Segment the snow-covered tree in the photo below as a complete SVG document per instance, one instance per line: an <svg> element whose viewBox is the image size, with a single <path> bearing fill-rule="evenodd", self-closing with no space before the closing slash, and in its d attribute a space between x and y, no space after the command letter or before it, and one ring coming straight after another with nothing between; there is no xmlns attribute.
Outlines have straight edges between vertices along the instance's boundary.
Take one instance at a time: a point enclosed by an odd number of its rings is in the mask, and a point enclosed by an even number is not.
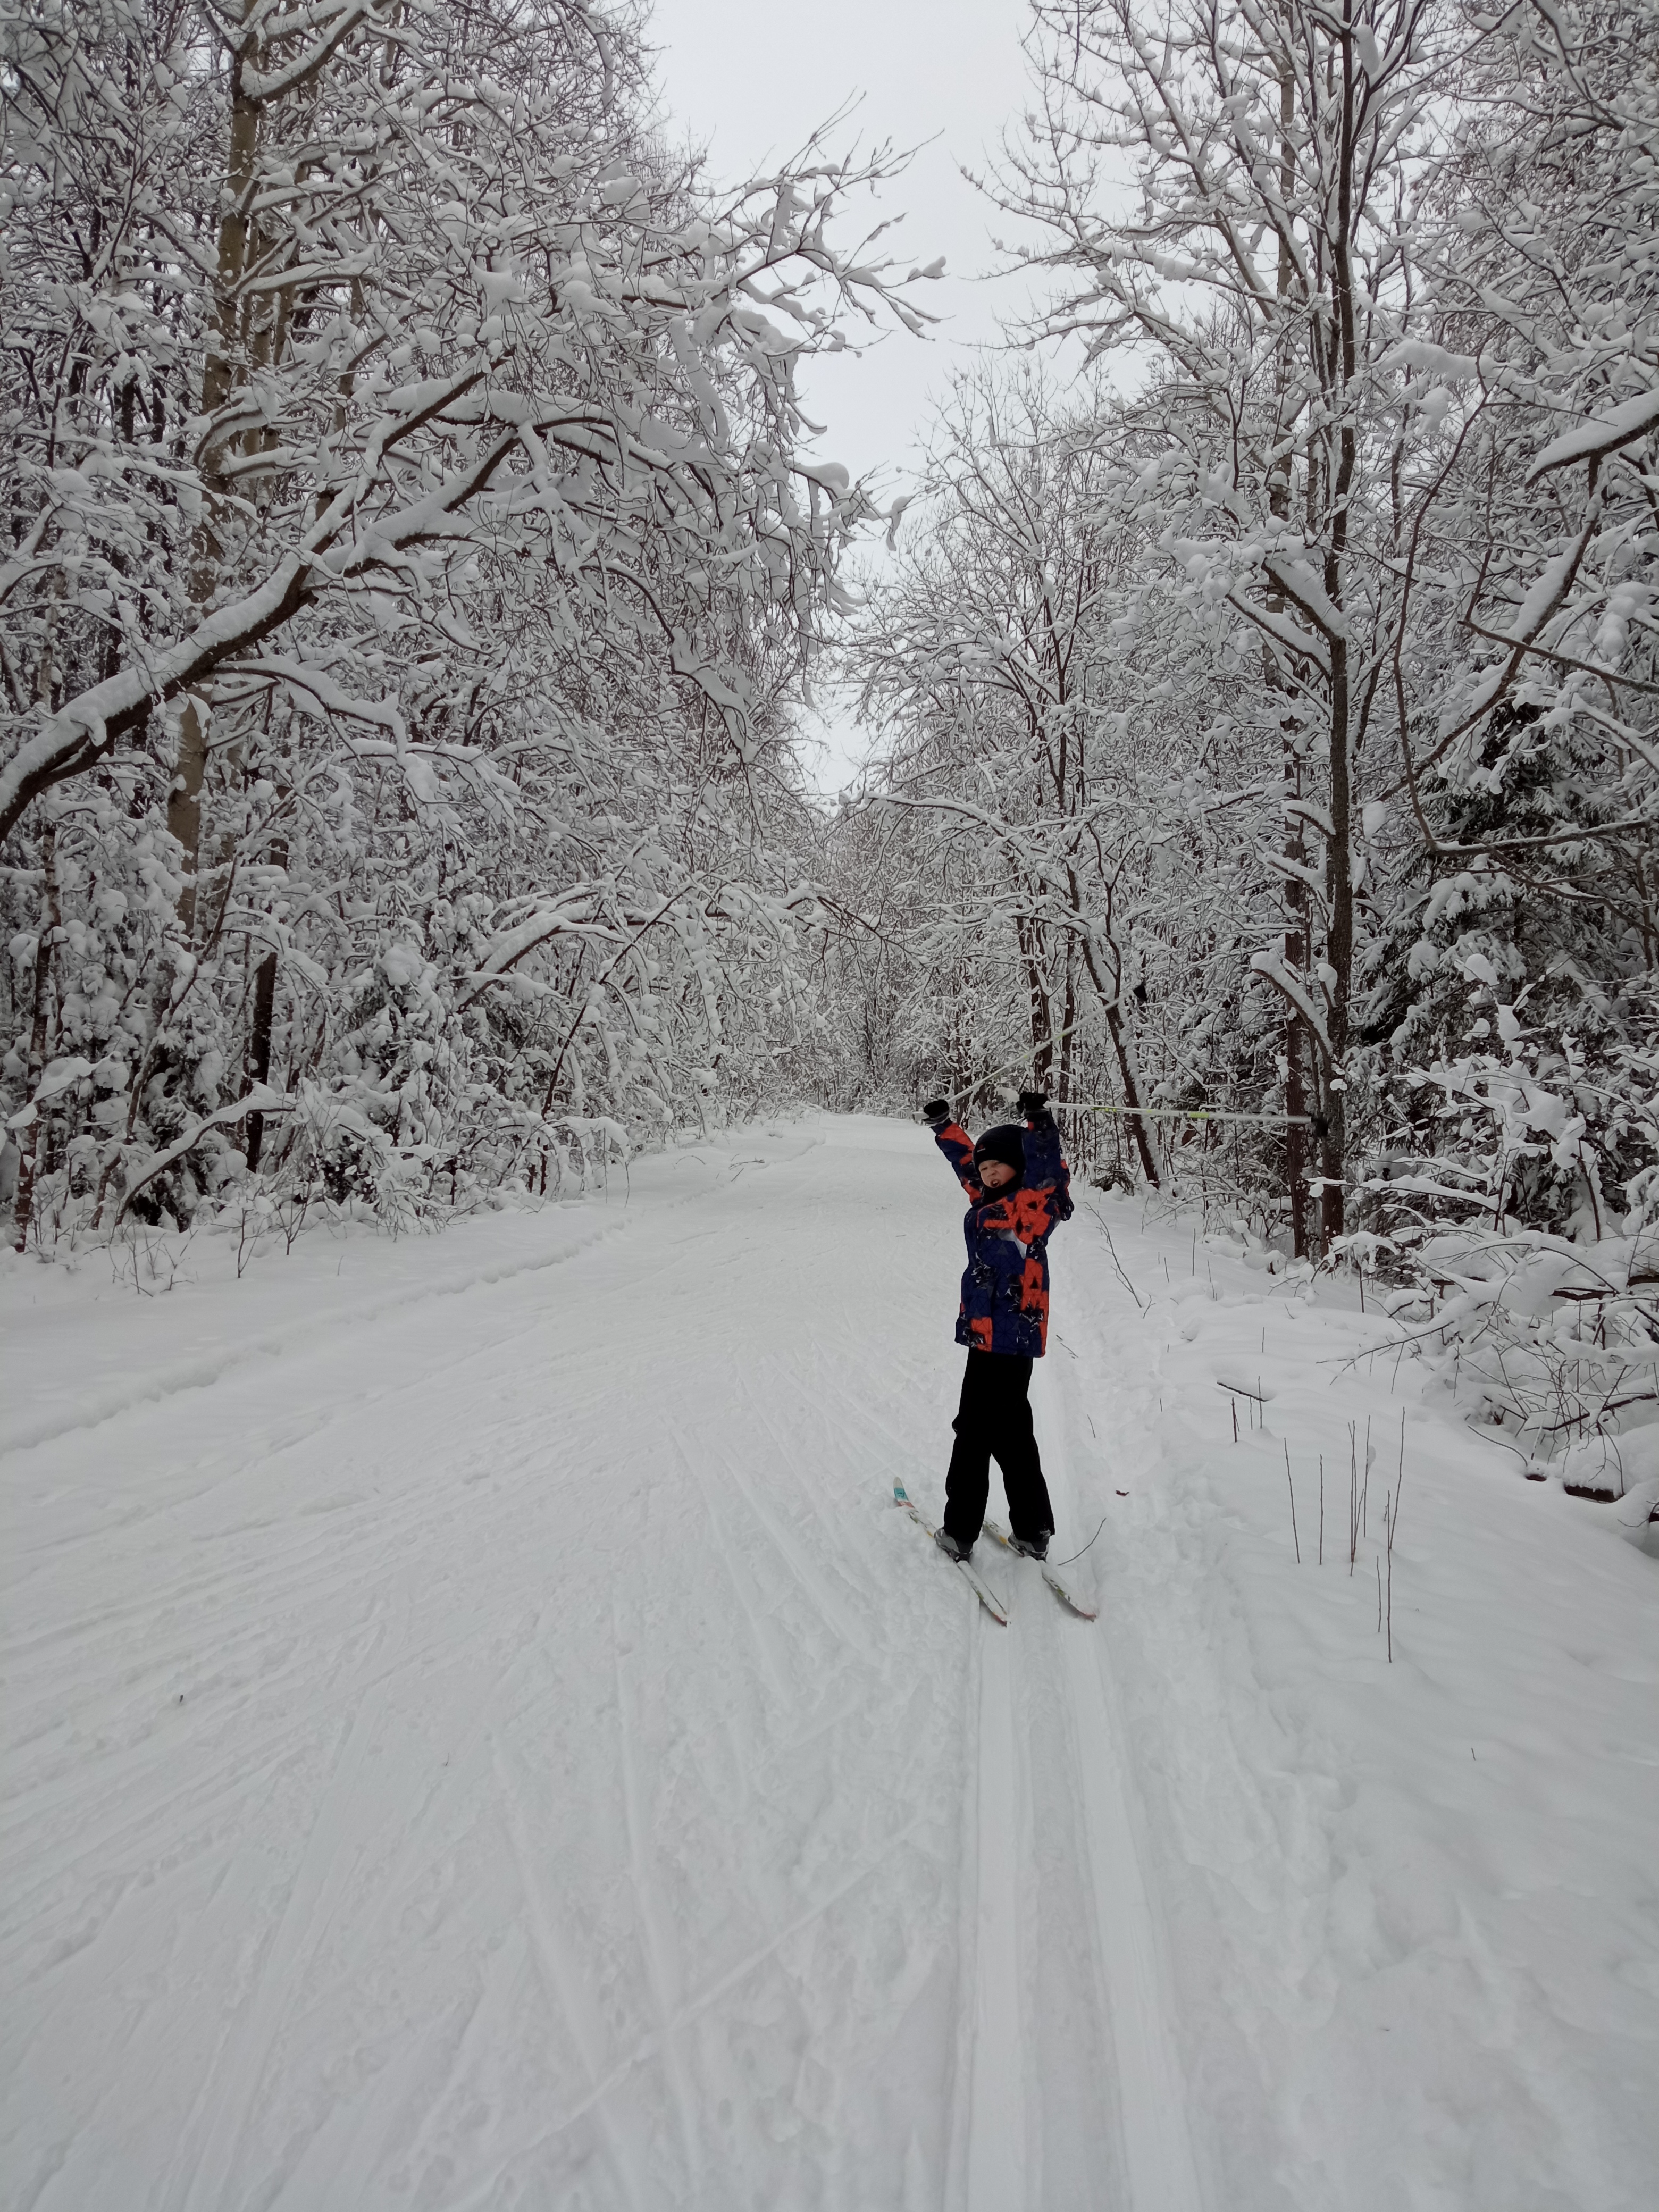
<svg viewBox="0 0 1659 2212"><path fill-rule="evenodd" d="M1284 944L1256 950L1254 964L1285 1002L1286 1112L1314 1119L1325 1240L1343 1227L1355 941L1356 775L1399 640L1399 593L1391 570L1401 479L1410 465L1410 405L1399 391L1399 349L1419 311L1414 234L1419 204L1439 179L1434 121L1469 39L1455 16L1418 0L1327 8L1297 0L1248 0L1225 11L1190 1L1105 0L1054 9L1035 7L1040 106L1008 162L1004 196L1054 241L1039 257L1063 282L1049 328L1082 333L1096 359L1116 353L1146 362L1139 414L1157 444L1146 483L1162 512L1161 550L1252 629L1282 744ZM1292 1215L1301 1248L1300 1164L1291 1147Z"/></svg>

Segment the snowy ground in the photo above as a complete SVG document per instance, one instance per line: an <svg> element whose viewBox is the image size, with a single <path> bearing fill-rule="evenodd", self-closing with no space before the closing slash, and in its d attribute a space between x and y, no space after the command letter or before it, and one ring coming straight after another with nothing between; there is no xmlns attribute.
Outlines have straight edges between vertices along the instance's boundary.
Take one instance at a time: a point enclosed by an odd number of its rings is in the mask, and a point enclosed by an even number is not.
<svg viewBox="0 0 1659 2212"><path fill-rule="evenodd" d="M643 1162L607 1201L489 1218L431 1241L307 1238L235 1278L228 1245L192 1246L167 1294L137 1297L99 1257L73 1273L12 1262L0 1279L5 1542L3 2197L43 2212L463 2212L465 2207L1018 2212L1650 2212L1659 2163L1659 1563L1621 1541L1607 1511L1527 1484L1378 1358L1379 1322L1297 1295L1098 1193L1054 1247L1058 1337L1034 1389L1061 1533L1103 1603L1091 1628L1001 1556L983 1564L1013 1605L1000 1631L887 1499L895 1471L936 1507L959 1358L950 1340L961 1202L923 1131L871 1121L813 1121ZM1396 1485L1405 1407L1404 1491L1393 1562L1393 1665L1376 1622L1384 1503ZM1364 1532L1349 1564L1350 1425L1374 1444Z"/></svg>

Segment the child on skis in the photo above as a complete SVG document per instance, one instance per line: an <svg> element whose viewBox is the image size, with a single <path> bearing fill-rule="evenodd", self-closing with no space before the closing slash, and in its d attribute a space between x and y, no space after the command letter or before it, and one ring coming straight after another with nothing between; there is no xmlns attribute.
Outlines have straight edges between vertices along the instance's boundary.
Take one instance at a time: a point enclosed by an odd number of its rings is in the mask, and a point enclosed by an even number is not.
<svg viewBox="0 0 1659 2212"><path fill-rule="evenodd" d="M1042 1092L1025 1091L1018 1101L1024 1123L994 1126L973 1143L942 1098L924 1105L923 1116L971 1201L963 1225L968 1254L955 1336L968 1353L946 1486L946 1510L936 1540L951 1559L966 1561L981 1529L988 1493L990 1459L995 1457L1003 1476L1015 1549L1042 1559L1053 1531L1053 1514L1035 1438L1028 1395L1033 1360L1045 1352L1048 1301L1048 1238L1073 1212L1058 1131Z"/></svg>

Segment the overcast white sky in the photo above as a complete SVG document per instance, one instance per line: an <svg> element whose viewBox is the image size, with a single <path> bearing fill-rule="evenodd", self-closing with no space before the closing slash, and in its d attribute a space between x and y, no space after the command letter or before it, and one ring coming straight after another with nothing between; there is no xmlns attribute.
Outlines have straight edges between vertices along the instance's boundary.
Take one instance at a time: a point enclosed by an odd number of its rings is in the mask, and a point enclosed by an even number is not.
<svg viewBox="0 0 1659 2212"><path fill-rule="evenodd" d="M921 148L908 169L863 208L872 221L902 213L892 250L907 268L946 257L945 278L921 289L922 304L945 318L929 343L896 332L858 356L817 363L803 383L811 414L829 427L820 451L860 475L878 471L884 492L897 492L914 467L932 404L977 346L997 342L997 313L1018 313L1030 295L1024 277L975 282L995 263L992 228L1008 228L959 173L963 165L980 169L1025 106L1028 78L1019 40L1027 19L1024 0L826 0L809 8L780 0L656 0L652 41L659 48L659 85L675 132L708 145L712 169L722 179L739 179L790 155L847 100L860 101L835 136L837 151L854 139ZM860 742L843 720L830 726L821 780L831 790L847 780Z"/></svg>

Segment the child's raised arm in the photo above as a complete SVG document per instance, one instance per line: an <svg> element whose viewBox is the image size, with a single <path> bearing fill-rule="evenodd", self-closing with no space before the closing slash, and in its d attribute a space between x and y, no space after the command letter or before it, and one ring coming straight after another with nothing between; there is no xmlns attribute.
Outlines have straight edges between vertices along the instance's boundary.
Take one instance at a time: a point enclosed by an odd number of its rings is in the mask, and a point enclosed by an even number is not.
<svg viewBox="0 0 1659 2212"><path fill-rule="evenodd" d="M932 1129L938 1146L969 1198L977 1203L985 1194L975 1169L973 1143L964 1129L951 1119L948 1102L940 1099L930 1102L923 1107L923 1117Z"/></svg>
<svg viewBox="0 0 1659 2212"><path fill-rule="evenodd" d="M1028 1202L1025 1211L1034 1216L1040 1211L1046 1217L1044 1226L1048 1229L1070 1218L1074 1209L1069 1193L1069 1171L1061 1153L1060 1132L1048 1109L1044 1094L1029 1091L1020 1095L1019 1109L1026 1123L1024 1133L1024 1169L1020 1198Z"/></svg>

